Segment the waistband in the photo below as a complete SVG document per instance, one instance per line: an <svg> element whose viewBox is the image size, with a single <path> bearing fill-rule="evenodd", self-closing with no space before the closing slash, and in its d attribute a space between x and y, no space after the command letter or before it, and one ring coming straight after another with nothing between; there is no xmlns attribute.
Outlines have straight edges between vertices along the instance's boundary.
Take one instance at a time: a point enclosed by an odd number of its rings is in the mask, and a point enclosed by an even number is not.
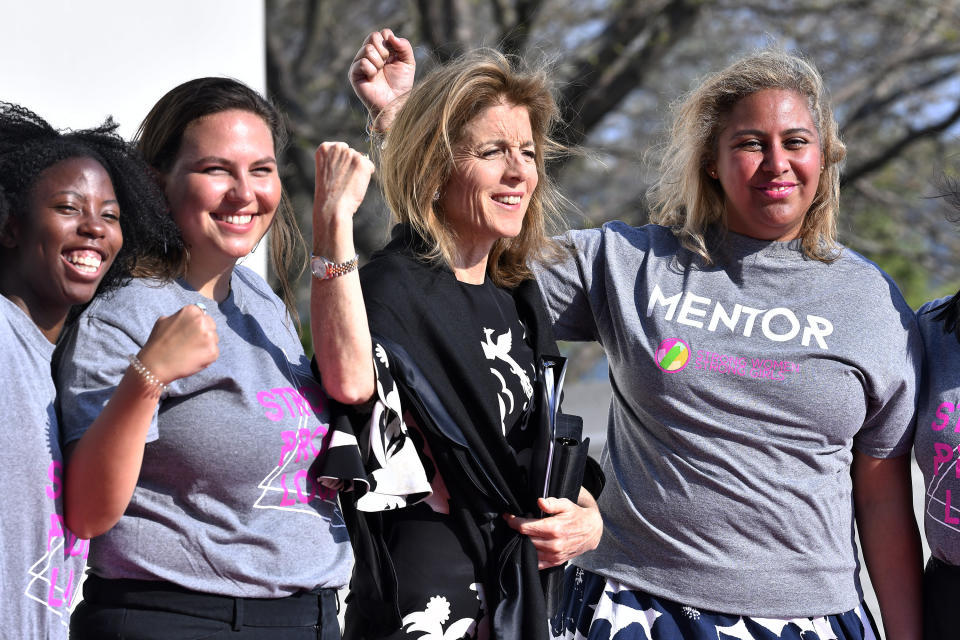
<svg viewBox="0 0 960 640"><path fill-rule="evenodd" d="M336 621L339 608L337 589L325 588L278 598L249 598L225 596L193 591L165 581L148 581L129 579L107 579L88 574L83 587L83 598L92 605L164 611L230 623L234 631L244 626L259 627L303 627Z"/></svg>
<svg viewBox="0 0 960 640"><path fill-rule="evenodd" d="M960 566L953 565L945 562L931 555L928 561L927 568L927 572L934 571L940 574L947 575L956 578L960 578Z"/></svg>

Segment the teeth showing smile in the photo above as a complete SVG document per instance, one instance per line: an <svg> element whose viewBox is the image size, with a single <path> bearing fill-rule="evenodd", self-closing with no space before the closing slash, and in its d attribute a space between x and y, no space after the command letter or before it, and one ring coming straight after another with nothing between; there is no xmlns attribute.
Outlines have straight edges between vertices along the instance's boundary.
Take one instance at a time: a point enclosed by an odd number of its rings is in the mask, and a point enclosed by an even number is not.
<svg viewBox="0 0 960 640"><path fill-rule="evenodd" d="M523 197L519 196L493 196L493 200L504 204L511 205L515 205L520 203Z"/></svg>
<svg viewBox="0 0 960 640"><path fill-rule="evenodd" d="M64 254L64 258L73 265L78 270L84 273L94 274L98 271L102 262L102 258L98 253L90 251L77 251Z"/></svg>
<svg viewBox="0 0 960 640"><path fill-rule="evenodd" d="M247 224L251 221L253 216L249 214L243 215L237 215L215 216L217 220L223 221L229 224L242 225Z"/></svg>

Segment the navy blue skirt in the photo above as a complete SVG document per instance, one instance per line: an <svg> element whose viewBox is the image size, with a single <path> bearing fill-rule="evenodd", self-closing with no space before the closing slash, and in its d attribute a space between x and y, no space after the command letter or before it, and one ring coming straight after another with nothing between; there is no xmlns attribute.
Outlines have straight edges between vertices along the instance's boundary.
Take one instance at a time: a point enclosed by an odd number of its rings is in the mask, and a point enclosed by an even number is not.
<svg viewBox="0 0 960 640"><path fill-rule="evenodd" d="M571 565L565 572L563 601L551 624L554 637L570 640L862 640L878 640L872 621L864 605L844 613L819 617L784 619L761 618L727 614L704 610L654 596L642 591L629 589L618 582Z"/></svg>

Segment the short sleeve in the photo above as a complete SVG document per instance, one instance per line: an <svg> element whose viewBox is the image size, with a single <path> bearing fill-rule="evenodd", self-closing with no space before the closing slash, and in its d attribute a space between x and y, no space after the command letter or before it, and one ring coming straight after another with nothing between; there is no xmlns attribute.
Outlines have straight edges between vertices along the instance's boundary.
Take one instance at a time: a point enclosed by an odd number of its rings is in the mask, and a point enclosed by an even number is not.
<svg viewBox="0 0 960 640"><path fill-rule="evenodd" d="M901 299L900 318L888 321L889 331L877 331L878 353L882 353L888 369L887 375L880 377L886 383L870 394L864 425L855 437L853 446L860 452L876 458L891 458L909 453L913 443L916 417L916 408L922 357L922 340L913 313Z"/></svg>
<svg viewBox="0 0 960 640"><path fill-rule="evenodd" d="M557 339L575 341L594 341L599 339L594 307L590 300L604 297L596 288L603 286L603 279L597 274L602 238L600 230L593 229L569 232L555 239L560 246L558 257L533 264L534 274L541 290Z"/></svg>
<svg viewBox="0 0 960 640"><path fill-rule="evenodd" d="M83 314L69 330L62 344L54 373L58 391L58 401L62 432L65 444L80 439L105 406L115 390L129 365L129 356L139 352L143 344L120 327L95 316ZM152 442L159 437L157 425L157 410L155 410L145 442Z"/></svg>

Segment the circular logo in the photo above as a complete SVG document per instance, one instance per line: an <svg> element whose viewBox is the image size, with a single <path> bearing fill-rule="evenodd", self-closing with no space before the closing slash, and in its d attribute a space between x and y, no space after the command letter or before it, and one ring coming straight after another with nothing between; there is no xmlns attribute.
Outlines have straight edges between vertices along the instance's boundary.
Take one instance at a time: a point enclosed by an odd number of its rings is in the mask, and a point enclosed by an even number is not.
<svg viewBox="0 0 960 640"><path fill-rule="evenodd" d="M656 352L655 357L657 364L663 371L671 373L680 371L688 364L690 356L690 348L684 341L674 338L670 338L662 341Z"/></svg>

